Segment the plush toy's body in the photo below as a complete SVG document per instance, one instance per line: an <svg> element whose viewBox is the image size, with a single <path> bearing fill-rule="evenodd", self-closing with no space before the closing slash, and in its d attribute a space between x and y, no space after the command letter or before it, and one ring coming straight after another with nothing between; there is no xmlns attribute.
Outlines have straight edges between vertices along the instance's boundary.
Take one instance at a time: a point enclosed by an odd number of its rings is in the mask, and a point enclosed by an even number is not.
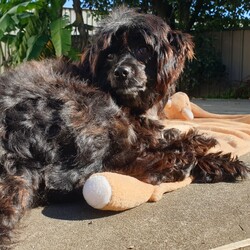
<svg viewBox="0 0 250 250"><path fill-rule="evenodd" d="M181 92L178 92L171 96L166 105L164 110L167 118L170 119L177 119L188 120L192 120L194 117L192 110L191 105L189 98L185 93Z"/></svg>
<svg viewBox="0 0 250 250"><path fill-rule="evenodd" d="M178 92L173 95L170 98L167 103L167 104L164 109L166 117L169 119L194 120L192 119L197 118L210 118L223 119L240 118L243 116L241 115L233 115L217 114L208 112L203 109L197 105L191 102L187 94L186 94L182 92Z"/></svg>
<svg viewBox="0 0 250 250"><path fill-rule="evenodd" d="M83 195L88 204L97 209L105 210L118 211L123 211L140 205L148 201L157 201L161 199L164 193L173 191L186 186L192 182L192 179L189 177L180 182L168 183L163 183L156 186L142 182L132 177L115 173L105 172L92 175L86 182L83 188Z"/></svg>

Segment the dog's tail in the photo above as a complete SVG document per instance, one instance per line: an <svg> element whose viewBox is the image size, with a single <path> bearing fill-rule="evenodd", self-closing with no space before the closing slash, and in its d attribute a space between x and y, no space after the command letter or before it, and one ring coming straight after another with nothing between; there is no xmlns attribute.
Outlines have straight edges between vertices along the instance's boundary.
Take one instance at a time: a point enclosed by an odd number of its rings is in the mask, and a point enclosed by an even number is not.
<svg viewBox="0 0 250 250"><path fill-rule="evenodd" d="M189 149L193 152L193 156L196 162L190 171L190 175L193 176L194 182L206 183L225 182L233 182L244 179L250 174L250 168L245 165L245 163L239 160L237 156L233 157L231 153L224 153L220 151L212 153L209 153L209 150L217 145L218 141L214 138L206 136L202 134L195 130L191 130L186 134L179 136L184 138L185 143Z"/></svg>
<svg viewBox="0 0 250 250"><path fill-rule="evenodd" d="M13 234L13 230L17 222L21 219L25 212L31 205L33 201L33 186L30 180L25 176L16 176L8 175L4 176L2 175L0 182L0 249L4 249L11 244Z"/></svg>
<svg viewBox="0 0 250 250"><path fill-rule="evenodd" d="M240 179L246 178L250 172L250 168L246 166L243 162L238 159L238 157L233 157L230 153L226 154L219 152L213 153L209 153L209 150L217 145L218 141L214 138L206 136L202 134L195 130L191 130L186 133L176 132L175 138L172 142L170 138L170 143L167 149L173 152L178 152L179 156L178 155L179 160L174 162L178 162L178 167L173 167L177 173L179 168L186 176L191 175L194 182L208 183L221 182L234 182ZM166 131L165 136L166 138L169 137L170 132Z"/></svg>
<svg viewBox="0 0 250 250"><path fill-rule="evenodd" d="M145 182L153 184L159 184L163 182L171 182L180 181L191 175L194 182L204 183L223 182L234 182L240 179L245 179L250 172L250 168L248 167L236 157L232 157L231 154L224 154L220 152L214 153L209 153L209 149L213 148L217 143L216 139L207 137L199 133L195 130L191 130L186 133L182 133L176 129L169 129L164 132L164 139L159 141L152 146L147 147L141 155L137 156L133 162L129 164L129 167L117 169L119 172L130 175Z"/></svg>
<svg viewBox="0 0 250 250"><path fill-rule="evenodd" d="M231 153L225 153L227 154L221 152L209 153L209 150L217 145L218 141L214 138L208 137L202 134L195 130L191 130L185 134L180 134L179 139L173 142L173 149L179 148L183 152L188 152L182 154L183 159L182 160L183 163L188 163L187 166L190 165L187 174L190 174L193 178L193 182L200 183L230 182L236 182L234 181L245 179L250 173L250 168L245 165L245 163L239 160L238 157L233 157Z"/></svg>
<svg viewBox="0 0 250 250"><path fill-rule="evenodd" d="M250 168L243 162L238 159L238 157L234 157L229 153L224 155L221 151L216 153L211 153L198 157L198 161L196 165L191 172L191 174L194 178L194 182L202 183L227 182L233 182L244 179L249 176L250 172Z"/></svg>

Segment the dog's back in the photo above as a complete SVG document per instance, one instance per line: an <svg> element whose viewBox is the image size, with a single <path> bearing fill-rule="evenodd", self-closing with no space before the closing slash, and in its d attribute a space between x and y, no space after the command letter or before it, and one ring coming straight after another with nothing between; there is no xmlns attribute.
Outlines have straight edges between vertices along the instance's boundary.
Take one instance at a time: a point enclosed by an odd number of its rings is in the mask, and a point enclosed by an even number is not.
<svg viewBox="0 0 250 250"><path fill-rule="evenodd" d="M82 81L77 80L69 75L59 73L64 63L60 61L47 60L40 62L31 62L22 65L0 77L0 245L8 239L14 226L19 220L26 209L32 206L37 191L42 188L55 190L70 191L82 186L84 181L91 173L101 171L103 167L103 160L110 149L110 140L112 134L126 141L126 132L129 126L127 119L120 118L122 113L112 100L109 95L94 88L88 86ZM121 136L118 131L122 131Z"/></svg>

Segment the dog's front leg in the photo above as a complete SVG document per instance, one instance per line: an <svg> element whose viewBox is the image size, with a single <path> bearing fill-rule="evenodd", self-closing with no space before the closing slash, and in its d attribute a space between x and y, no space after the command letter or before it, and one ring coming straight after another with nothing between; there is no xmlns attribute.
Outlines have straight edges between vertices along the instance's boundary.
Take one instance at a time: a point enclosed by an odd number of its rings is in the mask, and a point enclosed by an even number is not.
<svg viewBox="0 0 250 250"><path fill-rule="evenodd" d="M10 244L13 232L12 232L15 227L16 223L21 219L27 209L32 205L33 201L33 197L34 189L31 180L26 176L17 176L7 175L0 179L0 249L4 248L5 245Z"/></svg>

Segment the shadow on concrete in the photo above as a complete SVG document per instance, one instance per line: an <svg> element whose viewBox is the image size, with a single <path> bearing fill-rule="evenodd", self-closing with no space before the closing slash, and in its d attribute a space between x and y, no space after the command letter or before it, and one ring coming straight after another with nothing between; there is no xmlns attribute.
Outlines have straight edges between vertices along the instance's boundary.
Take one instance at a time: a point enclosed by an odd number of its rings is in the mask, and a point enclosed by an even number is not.
<svg viewBox="0 0 250 250"><path fill-rule="evenodd" d="M89 220L107 217L115 215L122 212L103 211L94 209L90 206L83 200L78 202L76 201L71 203L67 203L51 204L43 208L42 213L44 216L55 219L66 220L70 221L83 220Z"/></svg>

